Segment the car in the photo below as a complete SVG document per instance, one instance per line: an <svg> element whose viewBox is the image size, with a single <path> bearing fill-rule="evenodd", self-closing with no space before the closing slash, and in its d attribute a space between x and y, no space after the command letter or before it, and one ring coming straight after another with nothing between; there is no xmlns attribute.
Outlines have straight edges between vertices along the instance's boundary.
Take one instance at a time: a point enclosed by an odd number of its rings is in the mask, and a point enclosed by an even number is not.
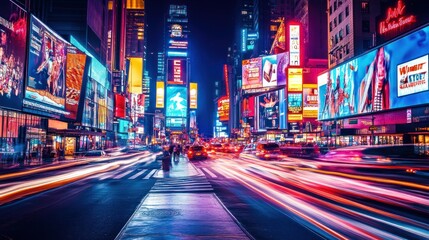
<svg viewBox="0 0 429 240"><path fill-rule="evenodd" d="M256 152L256 144L252 143L251 143L249 144L248 144L244 147L242 152L244 153L253 154Z"/></svg>
<svg viewBox="0 0 429 240"><path fill-rule="evenodd" d="M204 146L200 145L192 145L194 146L190 146L188 151L187 154L189 160L202 159L206 159L208 158L208 154L207 151Z"/></svg>
<svg viewBox="0 0 429 240"><path fill-rule="evenodd" d="M419 155L416 151L416 146L412 144L406 144L402 145L373 145L355 146L340 148L333 150L329 151L324 155L320 158L321 160L339 162L350 163L381 164L393 164L416 163L427 160L427 156Z"/></svg>
<svg viewBox="0 0 429 240"><path fill-rule="evenodd" d="M210 145L210 148L211 152L223 152L223 146L221 144L217 143L214 143Z"/></svg>
<svg viewBox="0 0 429 240"><path fill-rule="evenodd" d="M276 159L280 158L280 149L279 144L278 144L274 142L261 142L256 145L255 155L259 158L262 159Z"/></svg>

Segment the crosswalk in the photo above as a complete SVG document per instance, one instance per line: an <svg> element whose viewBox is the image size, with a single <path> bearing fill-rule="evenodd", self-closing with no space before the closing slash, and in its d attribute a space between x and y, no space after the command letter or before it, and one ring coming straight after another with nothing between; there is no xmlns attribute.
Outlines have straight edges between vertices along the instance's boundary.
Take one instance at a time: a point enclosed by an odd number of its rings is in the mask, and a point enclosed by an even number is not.
<svg viewBox="0 0 429 240"><path fill-rule="evenodd" d="M154 185L150 191L150 193L176 193L181 192L179 193L187 192L185 193L194 192L212 192L213 190L212 186L208 181L206 177L202 176L193 176L191 177L171 178L167 178L159 179Z"/></svg>
<svg viewBox="0 0 429 240"><path fill-rule="evenodd" d="M112 180L126 180L124 179L133 180L148 180L154 178L158 178L157 175L159 175L158 171L163 171L160 169L133 169L131 170L125 169L121 171L109 172L104 173L94 176L100 180L114 179ZM197 170L200 176L203 176L208 179L232 179L233 177L226 172L222 172L215 168L201 165L202 166L197 166Z"/></svg>

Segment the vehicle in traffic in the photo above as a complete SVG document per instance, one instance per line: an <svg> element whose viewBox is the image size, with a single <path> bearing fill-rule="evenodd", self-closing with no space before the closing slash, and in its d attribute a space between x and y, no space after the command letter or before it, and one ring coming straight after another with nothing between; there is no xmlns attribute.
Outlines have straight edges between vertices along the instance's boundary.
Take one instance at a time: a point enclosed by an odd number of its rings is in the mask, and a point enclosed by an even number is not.
<svg viewBox="0 0 429 240"><path fill-rule="evenodd" d="M207 151L204 146L200 145L194 145L189 147L187 154L189 160L203 159L207 159L208 158L208 154Z"/></svg>
<svg viewBox="0 0 429 240"><path fill-rule="evenodd" d="M210 146L210 151L214 153L217 152L223 152L223 148L222 144L218 143L212 143Z"/></svg>
<svg viewBox="0 0 429 240"><path fill-rule="evenodd" d="M274 142L261 142L256 145L255 155L259 158L262 159L276 159L280 158L281 155L280 148L279 144L278 144Z"/></svg>
<svg viewBox="0 0 429 240"><path fill-rule="evenodd" d="M245 153L250 154L254 154L256 151L256 145L255 143L252 143L248 144L244 147L242 152Z"/></svg>

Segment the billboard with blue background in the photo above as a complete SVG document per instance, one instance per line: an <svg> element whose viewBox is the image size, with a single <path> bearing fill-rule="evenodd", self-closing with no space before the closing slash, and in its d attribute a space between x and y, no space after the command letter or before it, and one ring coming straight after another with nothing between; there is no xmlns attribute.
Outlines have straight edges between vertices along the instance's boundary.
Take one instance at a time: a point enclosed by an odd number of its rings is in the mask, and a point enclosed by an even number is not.
<svg viewBox="0 0 429 240"><path fill-rule="evenodd" d="M379 47L344 63L318 76L319 100L319 120L333 119L368 113L414 106L429 103L428 63L429 45L429 26L426 26L413 32Z"/></svg>
<svg viewBox="0 0 429 240"><path fill-rule="evenodd" d="M169 86L167 88L166 109L166 116L169 117L182 117L186 118L187 116L187 105L188 107L187 98L187 87Z"/></svg>

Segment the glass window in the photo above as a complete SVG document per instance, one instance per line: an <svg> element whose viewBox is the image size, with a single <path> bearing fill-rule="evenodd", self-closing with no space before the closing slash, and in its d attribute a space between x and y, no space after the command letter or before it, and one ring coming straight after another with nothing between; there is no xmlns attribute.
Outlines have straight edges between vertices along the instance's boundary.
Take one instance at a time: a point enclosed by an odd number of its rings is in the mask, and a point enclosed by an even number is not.
<svg viewBox="0 0 429 240"><path fill-rule="evenodd" d="M334 27L337 27L337 18L334 18Z"/></svg>
<svg viewBox="0 0 429 240"><path fill-rule="evenodd" d="M332 23L331 21L329 24L329 31L331 32L333 28Z"/></svg>
<svg viewBox="0 0 429 240"><path fill-rule="evenodd" d="M346 18L348 15L349 17L349 6L346 6L345 13Z"/></svg>
<svg viewBox="0 0 429 240"><path fill-rule="evenodd" d="M343 38L343 32L344 32L342 28L339 32L339 37L341 41Z"/></svg>
<svg viewBox="0 0 429 240"><path fill-rule="evenodd" d="M370 21L368 20L363 20L362 23L362 32L370 32Z"/></svg>
<svg viewBox="0 0 429 240"><path fill-rule="evenodd" d="M349 35L350 33L350 27L348 23L346 26L346 35Z"/></svg>
<svg viewBox="0 0 429 240"><path fill-rule="evenodd" d="M338 20L340 24L343 20L343 13L340 13L338 19Z"/></svg>

